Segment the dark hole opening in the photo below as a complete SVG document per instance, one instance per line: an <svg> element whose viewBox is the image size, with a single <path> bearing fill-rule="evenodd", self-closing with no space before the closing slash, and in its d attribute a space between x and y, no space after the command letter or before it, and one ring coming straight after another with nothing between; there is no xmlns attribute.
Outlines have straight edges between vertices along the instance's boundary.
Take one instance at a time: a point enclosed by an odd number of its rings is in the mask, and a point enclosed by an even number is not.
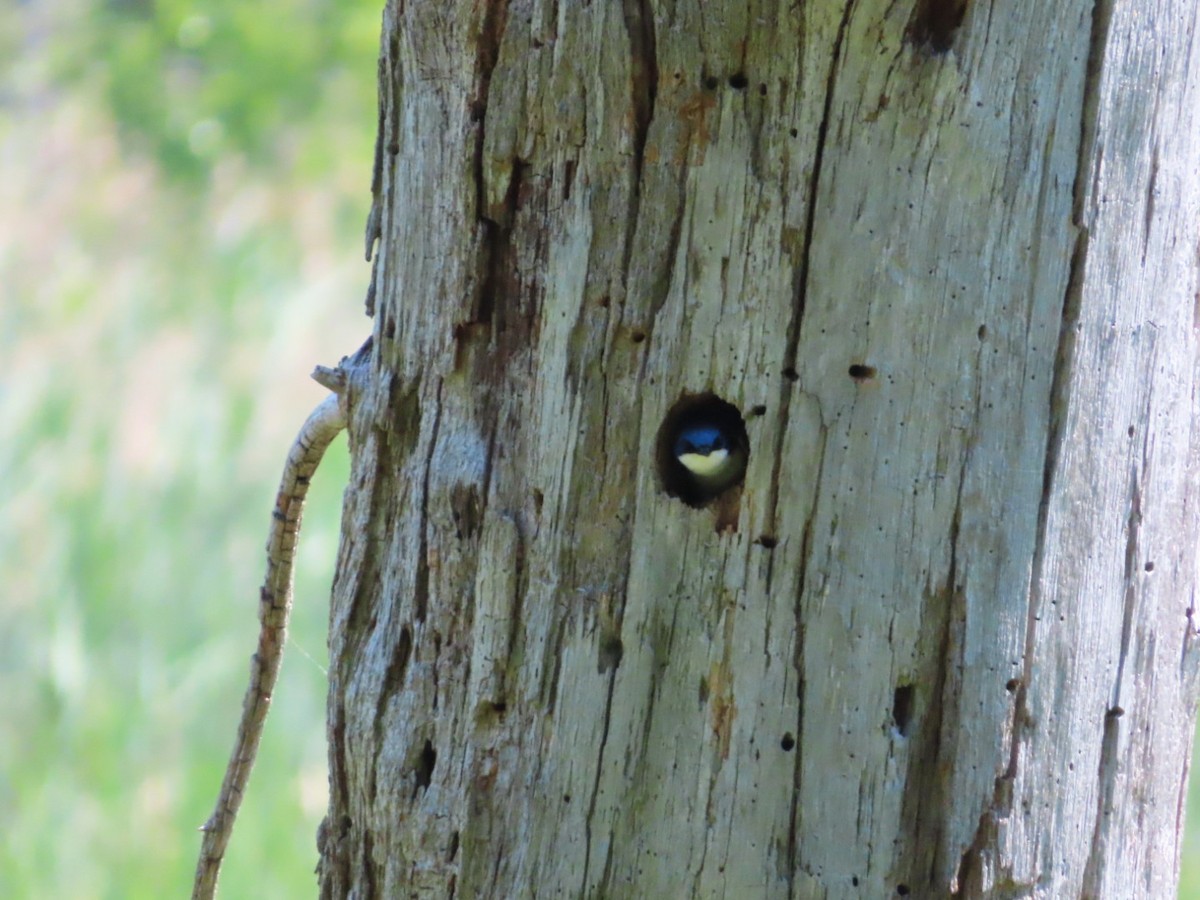
<svg viewBox="0 0 1200 900"><path fill-rule="evenodd" d="M743 482L750 449L744 419L736 407L711 393L683 395L668 412L659 428L656 440L656 470L665 493L695 508L703 507L715 498L737 487ZM690 441L692 435L702 436L705 440ZM714 465L711 471L705 467ZM714 438L710 446L709 437Z"/></svg>
<svg viewBox="0 0 1200 900"><path fill-rule="evenodd" d="M919 45L925 46L936 53L944 53L952 47L955 33L963 24L967 7L967 0L919 0L908 27L908 34L911 40Z"/></svg>
<svg viewBox="0 0 1200 900"><path fill-rule="evenodd" d="M915 689L913 685L898 685L894 691L894 696L892 716L895 727L898 733L904 737L908 736L909 730L914 709L915 695Z"/></svg>
<svg viewBox="0 0 1200 900"><path fill-rule="evenodd" d="M426 740L418 761L416 772L416 788L427 788L431 784L432 774L435 768L437 755L430 740Z"/></svg>

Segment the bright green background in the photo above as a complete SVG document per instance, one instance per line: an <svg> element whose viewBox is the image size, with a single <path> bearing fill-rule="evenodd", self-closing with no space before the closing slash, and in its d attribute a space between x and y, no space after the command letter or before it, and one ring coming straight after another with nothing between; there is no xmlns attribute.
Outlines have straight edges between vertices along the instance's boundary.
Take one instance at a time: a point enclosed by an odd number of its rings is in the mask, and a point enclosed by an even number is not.
<svg viewBox="0 0 1200 900"><path fill-rule="evenodd" d="M201 6L174 0L0 2L0 489L0 898L155 898L187 895L199 839L229 752L256 632L256 601L271 500L282 461L294 432L324 391L306 380L311 367L354 351L370 328L362 307L368 275L360 241L368 207L375 120L375 69L381 0L209 0ZM302 538L293 631L261 755L224 869L222 898L300 898L314 895L315 835L326 801L323 715L326 611L347 458L340 440L317 476ZM1182 898L1200 898L1200 791L1193 785Z"/></svg>
<svg viewBox="0 0 1200 900"><path fill-rule="evenodd" d="M315 363L335 364L370 332L362 307L370 269L362 259L375 127L375 75L382 0L273 0L0 2L0 581L0 899L72 900L187 897L200 836L230 751L257 630L256 610L269 512L285 452L308 411L327 393L307 378ZM222 877L224 899L314 897L315 833L326 804L324 711L326 615L347 459L340 439L315 480L298 562L295 620L261 754Z"/></svg>

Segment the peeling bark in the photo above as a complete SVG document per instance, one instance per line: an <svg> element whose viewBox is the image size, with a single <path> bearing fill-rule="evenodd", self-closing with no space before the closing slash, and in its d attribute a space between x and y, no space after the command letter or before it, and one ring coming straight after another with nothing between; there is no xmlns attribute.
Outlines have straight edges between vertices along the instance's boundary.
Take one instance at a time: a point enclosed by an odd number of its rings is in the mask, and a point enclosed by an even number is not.
<svg viewBox="0 0 1200 900"><path fill-rule="evenodd" d="M1195 606L1200 440L1196 430L1200 107L1196 6L1182 0L971 3L960 0L757 3L392 2L384 12L374 209L368 226L376 352L370 381L351 409L353 470L331 610L329 719L331 807L321 835L321 896L606 897L1167 897L1174 892L1188 754L1200 688L1200 644ZM711 393L742 412L751 452L744 483L699 509L670 494L659 476L659 426L681 397Z"/></svg>

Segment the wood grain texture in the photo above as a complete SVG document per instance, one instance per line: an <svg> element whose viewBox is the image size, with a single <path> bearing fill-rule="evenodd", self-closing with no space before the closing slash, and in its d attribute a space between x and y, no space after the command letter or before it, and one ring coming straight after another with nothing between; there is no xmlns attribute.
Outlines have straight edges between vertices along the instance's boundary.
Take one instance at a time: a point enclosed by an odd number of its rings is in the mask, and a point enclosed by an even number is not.
<svg viewBox="0 0 1200 900"><path fill-rule="evenodd" d="M389 3L384 15L372 298L377 353L371 384L351 406L353 473L331 613L331 808L322 836L322 896L605 897L1167 897L1174 891L1188 753L1200 677L1195 601L1197 539L1200 69L1193 3L1034 2L509 2ZM712 390L746 413L751 455L744 487L715 508L695 510L662 492L653 464L656 429L677 398Z"/></svg>

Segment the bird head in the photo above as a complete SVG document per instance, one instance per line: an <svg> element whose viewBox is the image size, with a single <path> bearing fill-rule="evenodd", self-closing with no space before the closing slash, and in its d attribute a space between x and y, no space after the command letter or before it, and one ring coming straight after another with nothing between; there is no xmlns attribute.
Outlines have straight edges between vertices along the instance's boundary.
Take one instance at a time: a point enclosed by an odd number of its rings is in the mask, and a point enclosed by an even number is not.
<svg viewBox="0 0 1200 900"><path fill-rule="evenodd" d="M674 454L679 463L697 478L703 480L719 479L734 468L735 460L734 446L728 435L721 429L714 425L704 423L687 426L681 430L675 441Z"/></svg>

